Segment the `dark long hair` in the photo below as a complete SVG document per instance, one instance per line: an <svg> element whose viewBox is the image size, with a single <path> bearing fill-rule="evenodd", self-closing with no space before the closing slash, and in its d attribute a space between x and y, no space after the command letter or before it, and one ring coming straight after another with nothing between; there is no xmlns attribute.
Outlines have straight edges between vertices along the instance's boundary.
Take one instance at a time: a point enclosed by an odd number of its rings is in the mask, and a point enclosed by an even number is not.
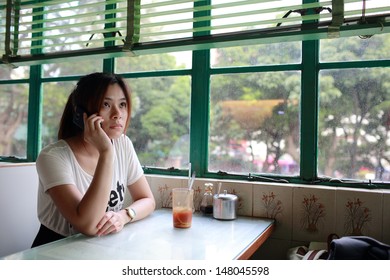
<svg viewBox="0 0 390 280"><path fill-rule="evenodd" d="M67 100L61 120L58 135L58 139L66 139L81 133L83 130L73 123L73 117L76 112L77 105L78 106L84 109L88 115L96 113L100 110L106 92L109 85L118 84L121 88L125 96L128 106L128 118L126 121L125 132L130 122L131 110L131 92L123 78L117 74L96 72L85 76L80 79Z"/></svg>

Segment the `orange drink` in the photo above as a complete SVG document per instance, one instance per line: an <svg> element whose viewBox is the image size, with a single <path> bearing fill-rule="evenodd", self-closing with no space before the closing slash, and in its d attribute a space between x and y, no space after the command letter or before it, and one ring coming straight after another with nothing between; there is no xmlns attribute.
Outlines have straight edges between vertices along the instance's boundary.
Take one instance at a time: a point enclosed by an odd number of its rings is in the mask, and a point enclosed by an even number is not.
<svg viewBox="0 0 390 280"><path fill-rule="evenodd" d="M173 221L174 227L179 228L187 228L191 227L192 219L192 209L180 207L177 207L173 209Z"/></svg>
<svg viewBox="0 0 390 280"><path fill-rule="evenodd" d="M176 188L172 190L172 203L173 225L176 228L187 228L191 227L192 222L193 204L193 191L186 188Z"/></svg>

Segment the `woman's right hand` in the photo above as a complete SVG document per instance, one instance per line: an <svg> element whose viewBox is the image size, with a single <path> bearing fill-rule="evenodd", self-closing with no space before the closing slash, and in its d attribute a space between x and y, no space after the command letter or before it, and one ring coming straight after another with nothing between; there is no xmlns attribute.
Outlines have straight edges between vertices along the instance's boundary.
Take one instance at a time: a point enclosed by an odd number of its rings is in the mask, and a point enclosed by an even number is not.
<svg viewBox="0 0 390 280"><path fill-rule="evenodd" d="M110 139L102 127L101 124L104 120L102 117L96 114L92 114L91 116L87 117L86 113L83 114L84 124L84 139L87 143L91 144L96 147L100 154L112 150L112 143Z"/></svg>

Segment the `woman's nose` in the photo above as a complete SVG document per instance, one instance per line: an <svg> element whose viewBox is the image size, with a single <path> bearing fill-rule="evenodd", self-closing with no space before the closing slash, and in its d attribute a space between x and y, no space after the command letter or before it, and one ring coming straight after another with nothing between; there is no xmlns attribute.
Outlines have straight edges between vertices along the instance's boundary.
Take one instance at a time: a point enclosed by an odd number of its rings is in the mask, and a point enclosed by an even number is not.
<svg viewBox="0 0 390 280"><path fill-rule="evenodd" d="M118 107L114 106L112 110L113 110L112 113L112 117L115 119L120 119L121 117L121 112Z"/></svg>

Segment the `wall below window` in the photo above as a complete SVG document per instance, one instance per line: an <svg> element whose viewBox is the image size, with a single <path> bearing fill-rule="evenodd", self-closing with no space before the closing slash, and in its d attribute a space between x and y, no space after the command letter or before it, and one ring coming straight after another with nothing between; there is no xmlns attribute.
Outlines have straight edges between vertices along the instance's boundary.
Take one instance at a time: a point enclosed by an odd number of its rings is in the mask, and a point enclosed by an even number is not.
<svg viewBox="0 0 390 280"><path fill-rule="evenodd" d="M254 255L253 259L285 259L288 248L300 245L308 245L310 241L320 241L325 242L329 233L336 233L340 236L351 235L367 235L390 245L390 190L370 190L324 187L301 185L259 183L235 181L223 181L221 189L236 194L239 198L239 215L276 218L276 228L273 234ZM0 257L30 248L39 226L36 208L38 181L35 164L23 165L7 164L0 166L0 239ZM188 178L147 175L148 180L154 194L158 208L171 208L171 189L175 187L186 187ZM196 210L199 210L200 204L204 191L204 184L208 182L214 183L214 193L220 181L197 179L194 184L195 194L194 198ZM131 203L128 197L126 203Z"/></svg>
<svg viewBox="0 0 390 280"><path fill-rule="evenodd" d="M390 190L369 190L303 185L259 183L236 181L223 181L221 189L236 194L239 198L239 215L273 218L276 220L276 228L271 238L254 254L253 259L285 259L288 248L303 245L309 245L310 241L326 242L329 234L334 233L340 236L355 235L366 235L390 245ZM175 187L187 187L187 178L177 178L149 175L148 179L156 199L157 207L171 207L170 194L171 189ZM195 207L198 211L204 190L204 184L211 181L214 185L214 193L217 189L219 181L198 179L194 182L195 198Z"/></svg>
<svg viewBox="0 0 390 280"><path fill-rule="evenodd" d="M39 227L39 222L37 216L37 200L38 178L34 164L0 164L0 230L0 257L30 248Z"/></svg>

